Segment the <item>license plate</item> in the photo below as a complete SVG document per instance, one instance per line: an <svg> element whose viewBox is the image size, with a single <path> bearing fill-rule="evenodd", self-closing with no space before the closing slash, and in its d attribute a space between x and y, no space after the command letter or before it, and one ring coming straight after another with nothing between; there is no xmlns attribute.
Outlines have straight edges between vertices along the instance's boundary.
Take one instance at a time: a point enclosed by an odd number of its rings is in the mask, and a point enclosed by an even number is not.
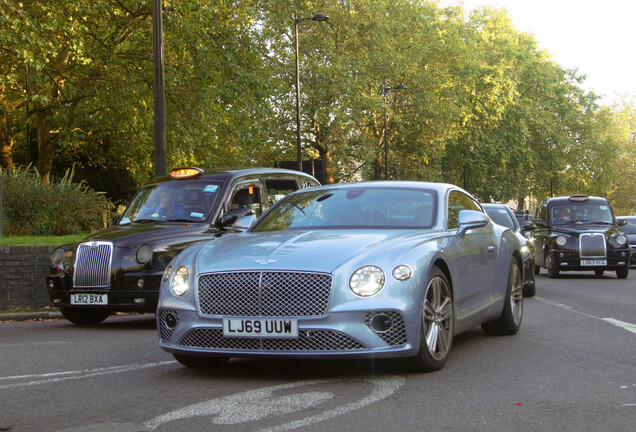
<svg viewBox="0 0 636 432"><path fill-rule="evenodd" d="M298 322L294 319L223 319L223 335L226 337L249 337L272 338L298 338Z"/></svg>
<svg viewBox="0 0 636 432"><path fill-rule="evenodd" d="M606 266L607 264L607 260L581 260L581 266Z"/></svg>
<svg viewBox="0 0 636 432"><path fill-rule="evenodd" d="M71 305L108 305L108 298L107 294L71 294Z"/></svg>

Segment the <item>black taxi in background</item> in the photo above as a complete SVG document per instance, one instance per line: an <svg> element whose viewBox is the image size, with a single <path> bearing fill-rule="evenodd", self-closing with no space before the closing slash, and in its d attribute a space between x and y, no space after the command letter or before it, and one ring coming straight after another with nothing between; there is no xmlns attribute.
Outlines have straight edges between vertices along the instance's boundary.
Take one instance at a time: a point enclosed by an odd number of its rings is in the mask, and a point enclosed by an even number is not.
<svg viewBox="0 0 636 432"><path fill-rule="evenodd" d="M547 269L549 278L557 278L562 271L594 271L597 276L602 276L605 270L615 271L619 279L626 279L629 271L630 249L626 235L619 230L619 223L614 215L612 207L605 198L582 195L574 195L562 197L554 197L541 201L536 210L534 222L536 226L531 235L531 239L535 248L536 265Z"/></svg>
<svg viewBox="0 0 636 432"><path fill-rule="evenodd" d="M180 252L193 243L210 240L231 231L231 226L238 218L251 214L258 216L279 199L296 190L320 185L312 176L296 171L272 168L228 169L205 170L198 168L180 168L172 171L170 175L156 178L137 192L122 215L112 225L89 236L79 243L58 248L52 253L49 273L46 278L49 297L66 319L77 324L98 324L114 312L155 312L162 275L169 262Z"/></svg>

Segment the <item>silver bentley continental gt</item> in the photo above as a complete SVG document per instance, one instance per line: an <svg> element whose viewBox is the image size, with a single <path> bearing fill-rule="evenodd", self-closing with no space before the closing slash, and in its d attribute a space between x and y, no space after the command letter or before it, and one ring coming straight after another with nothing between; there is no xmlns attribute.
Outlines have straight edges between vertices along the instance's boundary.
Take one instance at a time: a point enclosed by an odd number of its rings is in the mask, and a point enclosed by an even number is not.
<svg viewBox="0 0 636 432"><path fill-rule="evenodd" d="M258 219L251 215L237 220L234 227L240 234L190 246L171 261L163 276L157 313L159 345L187 367L218 367L232 357L380 358L402 358L407 369L430 372L442 368L450 352L454 336L479 325L488 334L513 335L520 329L523 309L522 283L523 277L522 246L513 231L492 223L476 200L462 189L449 184L389 181L330 185L297 191L280 200Z"/></svg>

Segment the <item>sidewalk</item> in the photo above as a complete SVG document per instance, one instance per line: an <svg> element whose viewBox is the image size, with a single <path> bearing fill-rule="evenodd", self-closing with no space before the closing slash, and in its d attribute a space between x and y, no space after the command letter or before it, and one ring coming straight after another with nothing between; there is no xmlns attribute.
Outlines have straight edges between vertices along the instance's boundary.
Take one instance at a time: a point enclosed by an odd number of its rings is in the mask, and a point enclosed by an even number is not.
<svg viewBox="0 0 636 432"><path fill-rule="evenodd" d="M10 322L38 320L62 319L63 317L61 313L58 309L50 309L52 310L14 312L8 312L0 311L0 322Z"/></svg>

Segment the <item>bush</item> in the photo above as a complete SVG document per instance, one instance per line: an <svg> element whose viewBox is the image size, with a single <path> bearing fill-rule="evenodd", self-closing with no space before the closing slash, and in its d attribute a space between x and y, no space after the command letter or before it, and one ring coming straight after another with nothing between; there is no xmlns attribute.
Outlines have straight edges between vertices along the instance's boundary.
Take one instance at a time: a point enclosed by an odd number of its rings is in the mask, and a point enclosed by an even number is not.
<svg viewBox="0 0 636 432"><path fill-rule="evenodd" d="M72 183L73 170L68 170L60 181L50 181L46 186L35 169L28 168L0 169L2 193L2 233L6 236L63 235L91 232L104 227L114 206L102 193L94 191L87 187L84 182Z"/></svg>

